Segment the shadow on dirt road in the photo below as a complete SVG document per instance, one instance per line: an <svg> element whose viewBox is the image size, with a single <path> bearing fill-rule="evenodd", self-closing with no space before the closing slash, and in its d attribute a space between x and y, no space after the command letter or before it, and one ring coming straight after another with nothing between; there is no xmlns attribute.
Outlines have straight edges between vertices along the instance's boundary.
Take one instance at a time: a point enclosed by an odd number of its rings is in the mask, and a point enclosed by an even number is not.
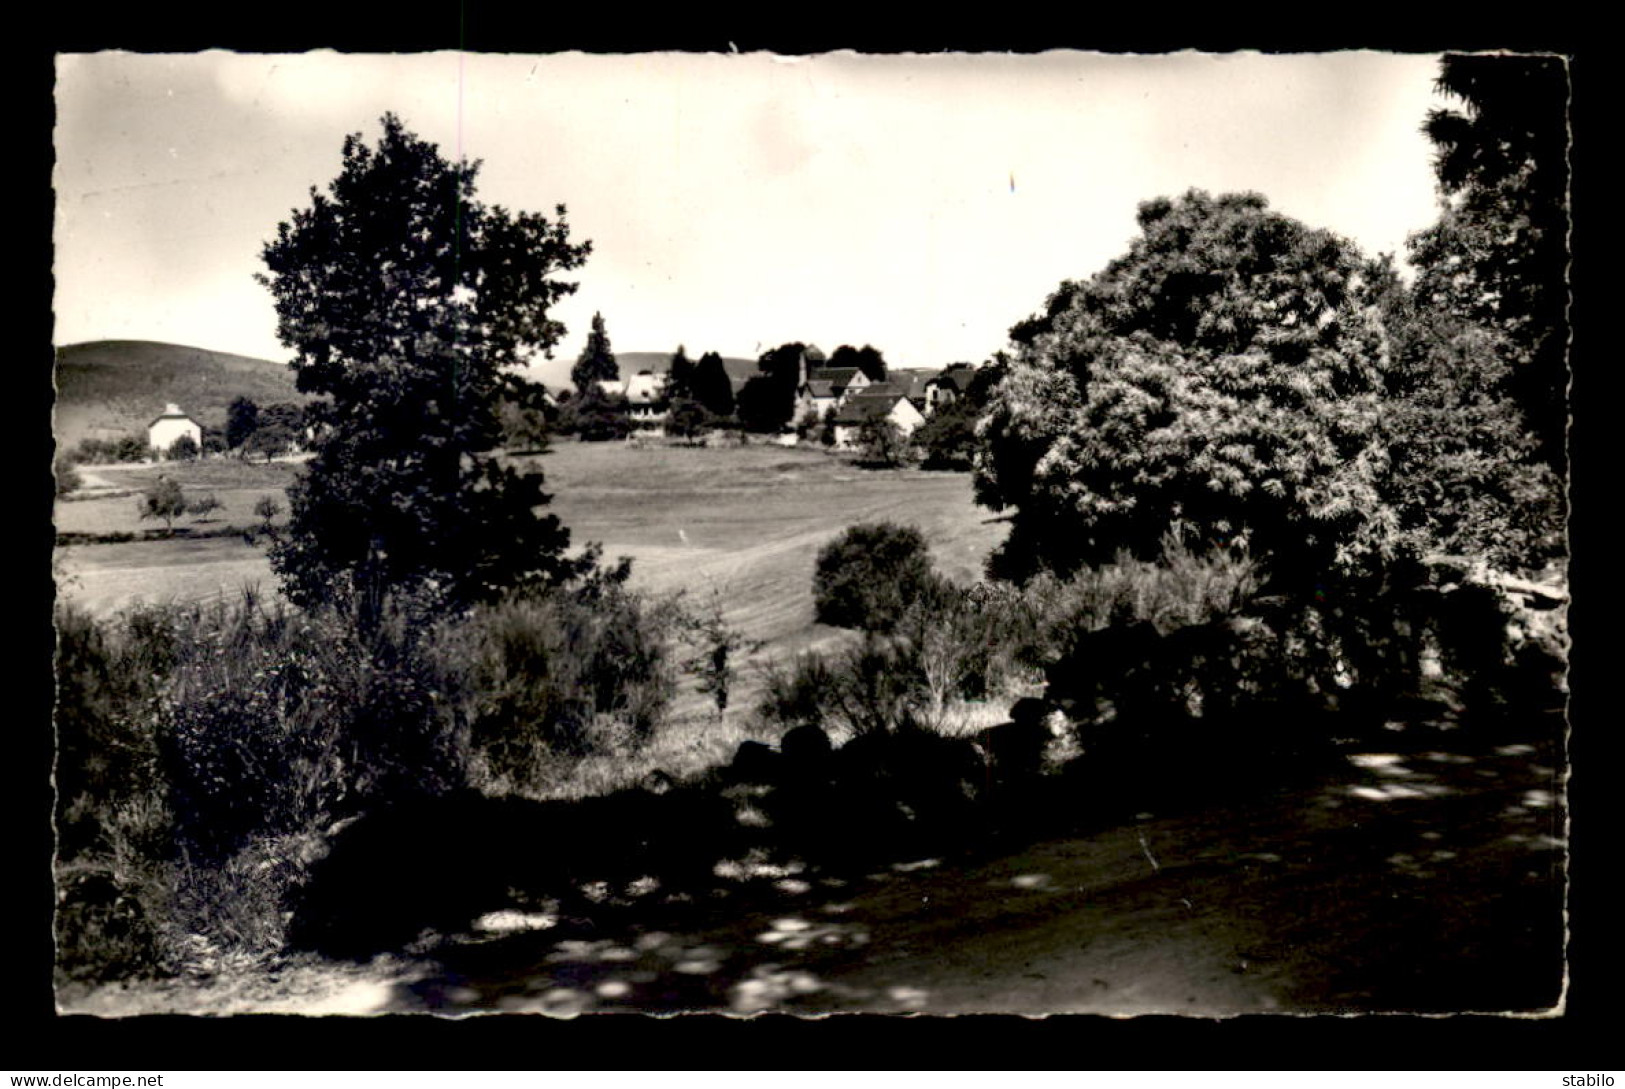
<svg viewBox="0 0 1625 1089"><path fill-rule="evenodd" d="M659 919L571 930L544 916L493 919L485 932L436 949L432 968L412 982L396 984L383 1010L446 1012L832 1012L1189 1014L1211 1016L1264 1012L1508 1012L1552 1009L1563 994L1563 826L1560 740L1470 744L1455 732L1413 729L1389 747L1362 746L1346 754L1340 770L1318 782L1182 812L1143 813L1118 826L1017 846L975 859L918 859L854 878L784 868L769 900L729 898L726 888L667 926Z"/></svg>

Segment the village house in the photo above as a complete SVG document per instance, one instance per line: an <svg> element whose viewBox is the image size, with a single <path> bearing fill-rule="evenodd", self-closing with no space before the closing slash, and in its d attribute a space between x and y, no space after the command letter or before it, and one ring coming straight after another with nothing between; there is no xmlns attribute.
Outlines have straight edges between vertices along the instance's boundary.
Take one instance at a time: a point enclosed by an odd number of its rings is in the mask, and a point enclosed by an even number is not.
<svg viewBox="0 0 1625 1089"><path fill-rule="evenodd" d="M148 446L160 457L168 453L175 443L183 437L189 436L200 451L203 441L203 428L199 423L181 411L175 403L168 403L163 414L153 420L148 426Z"/></svg>
<svg viewBox="0 0 1625 1089"><path fill-rule="evenodd" d="M867 376L858 368L838 368L808 367L804 358L802 366L802 375L796 395L795 419L802 419L811 411L820 420L831 410L838 410L848 398L871 384Z"/></svg>
<svg viewBox="0 0 1625 1089"><path fill-rule="evenodd" d="M835 447L839 449L852 449L858 445L862 427L868 421L879 418L888 419L906 437L925 422L925 416L903 392L889 382L872 384L859 392L852 394L837 411L834 420Z"/></svg>

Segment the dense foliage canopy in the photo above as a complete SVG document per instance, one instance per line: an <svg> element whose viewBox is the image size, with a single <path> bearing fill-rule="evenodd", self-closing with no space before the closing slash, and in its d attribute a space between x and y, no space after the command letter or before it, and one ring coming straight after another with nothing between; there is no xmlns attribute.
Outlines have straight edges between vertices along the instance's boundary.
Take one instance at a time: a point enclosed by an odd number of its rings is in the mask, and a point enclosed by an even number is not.
<svg viewBox="0 0 1625 1089"><path fill-rule="evenodd" d="M1271 211L1259 194L1209 195L1195 189L1176 200L1156 199L1139 206L1140 235L1125 254L1087 282L1064 282L1043 313L1011 330L1021 351L995 390L978 430L977 498L995 509L1013 508L1011 537L995 560L995 570L1020 578L1046 567L1065 573L1123 550L1153 556L1171 528L1192 541L1228 545L1240 542L1306 569L1351 564L1392 547L1394 525L1376 490L1385 462L1379 404L1385 344L1369 291L1373 270L1348 242Z"/></svg>

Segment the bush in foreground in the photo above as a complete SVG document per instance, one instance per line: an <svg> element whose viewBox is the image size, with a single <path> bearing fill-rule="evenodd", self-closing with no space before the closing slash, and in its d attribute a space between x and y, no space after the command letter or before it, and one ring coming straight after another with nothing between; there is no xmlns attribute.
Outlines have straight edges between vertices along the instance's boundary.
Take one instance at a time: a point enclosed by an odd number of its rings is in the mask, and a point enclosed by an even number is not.
<svg viewBox="0 0 1625 1089"><path fill-rule="evenodd" d="M820 623L881 633L894 630L912 603L939 590L940 581L933 570L927 544L918 529L887 522L853 525L818 553L813 586L816 616Z"/></svg>

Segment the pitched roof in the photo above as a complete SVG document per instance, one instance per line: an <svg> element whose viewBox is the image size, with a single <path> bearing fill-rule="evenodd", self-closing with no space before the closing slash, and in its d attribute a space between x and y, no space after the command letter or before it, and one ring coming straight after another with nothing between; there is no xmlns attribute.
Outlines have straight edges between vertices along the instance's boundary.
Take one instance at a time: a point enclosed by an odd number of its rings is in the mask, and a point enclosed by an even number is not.
<svg viewBox="0 0 1625 1089"><path fill-rule="evenodd" d="M832 398L837 395L832 382L826 379L818 378L809 378L802 388L812 396L816 398Z"/></svg>
<svg viewBox="0 0 1625 1089"><path fill-rule="evenodd" d="M807 376L809 382L816 380L829 382L833 390L838 393L852 383L854 376L860 373L860 369L855 367L844 367L838 368L821 367L808 369Z"/></svg>
<svg viewBox="0 0 1625 1089"><path fill-rule="evenodd" d="M863 389L853 395L838 411L835 418L836 424L860 424L869 419L889 414L898 401L906 399L898 389L889 383L879 383Z"/></svg>
<svg viewBox="0 0 1625 1089"><path fill-rule="evenodd" d="M196 420L180 410L176 404L168 402L163 413L154 419L147 425L149 429L158 423L166 419L185 420L197 424Z"/></svg>
<svg viewBox="0 0 1625 1089"><path fill-rule="evenodd" d="M939 372L928 369L909 369L888 371L887 385L896 386L903 395L918 403L924 403L926 386L938 376Z"/></svg>

